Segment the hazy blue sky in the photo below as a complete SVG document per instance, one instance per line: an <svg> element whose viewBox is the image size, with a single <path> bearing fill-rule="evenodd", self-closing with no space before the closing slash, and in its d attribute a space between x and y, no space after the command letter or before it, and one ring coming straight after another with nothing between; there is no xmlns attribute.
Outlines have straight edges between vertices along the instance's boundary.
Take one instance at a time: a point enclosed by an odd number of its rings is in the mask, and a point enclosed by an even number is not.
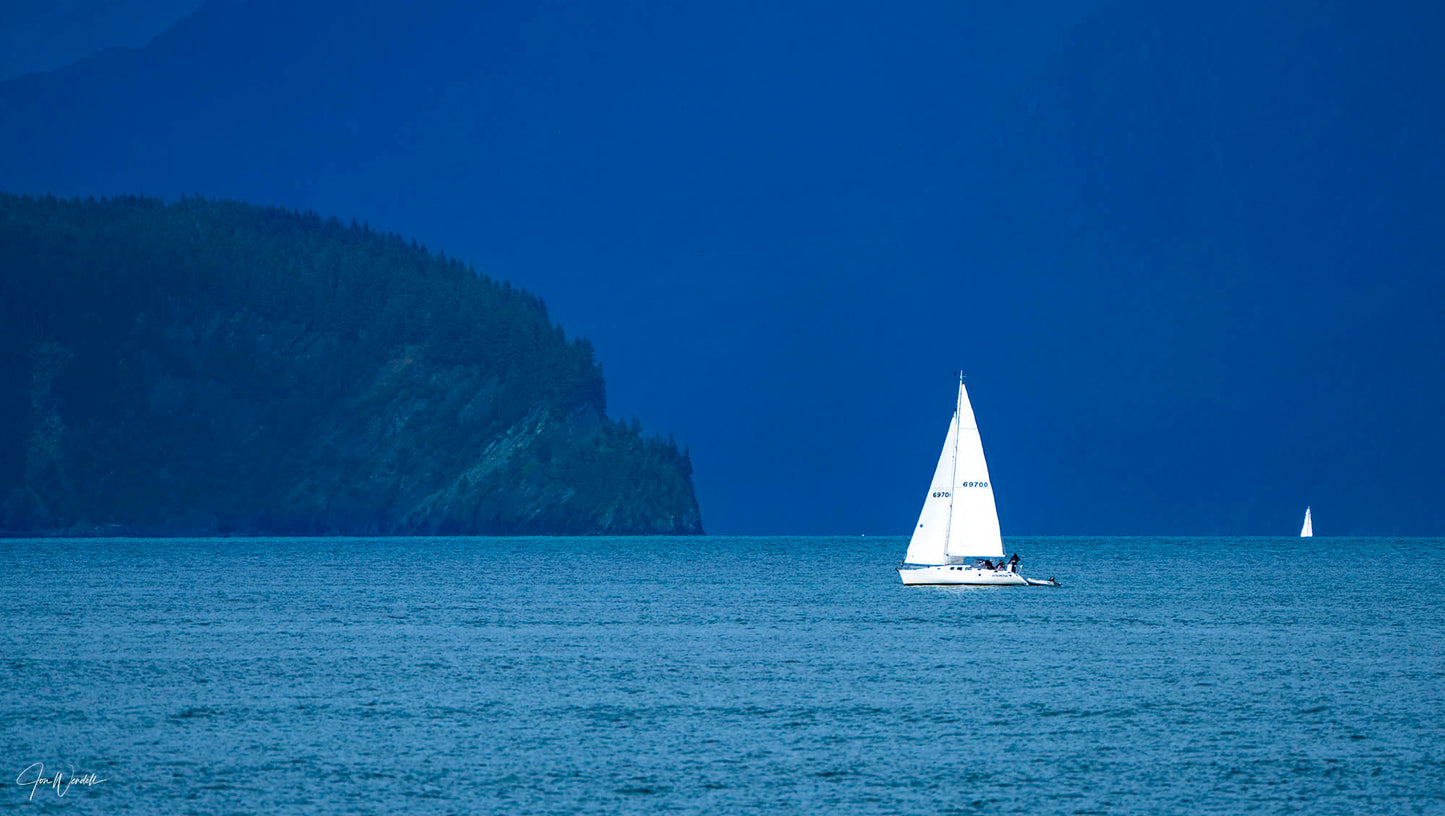
<svg viewBox="0 0 1445 816"><path fill-rule="evenodd" d="M954 369L967 369L1006 533L1292 534L1311 503L1318 533L1439 533L1445 520L1440 370L1442 269L1441 11L1377 9L1359 2L1221 3L1183 10L1142 2L919 3L508 3L233 0L210 3L140 50L109 52L49 74L0 82L0 188L22 192L196 194L318 210L404 233L540 294L569 333L593 339L608 381L611 410L691 446L704 522L712 533L907 533L913 524L950 416ZM0 43L44 26L49 56L145 40L136 23L75 4L75 16L0 22ZM188 4L151 2L146 17L160 26Z"/></svg>

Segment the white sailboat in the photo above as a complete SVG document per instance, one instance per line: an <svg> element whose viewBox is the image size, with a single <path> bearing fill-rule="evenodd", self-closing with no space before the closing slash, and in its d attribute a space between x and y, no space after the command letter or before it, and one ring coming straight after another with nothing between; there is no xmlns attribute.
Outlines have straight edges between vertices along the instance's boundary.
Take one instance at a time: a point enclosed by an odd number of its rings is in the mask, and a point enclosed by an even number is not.
<svg viewBox="0 0 1445 816"><path fill-rule="evenodd" d="M995 502L976 420L960 373L956 408L923 509L912 535L905 559L898 569L904 585L974 585L1013 586L1036 585L1059 586L1052 578L1046 581L1026 579L1017 572L1017 555L1006 564Z"/></svg>
<svg viewBox="0 0 1445 816"><path fill-rule="evenodd" d="M1299 537L1313 537L1311 511L1309 507L1307 507L1301 532Z"/></svg>

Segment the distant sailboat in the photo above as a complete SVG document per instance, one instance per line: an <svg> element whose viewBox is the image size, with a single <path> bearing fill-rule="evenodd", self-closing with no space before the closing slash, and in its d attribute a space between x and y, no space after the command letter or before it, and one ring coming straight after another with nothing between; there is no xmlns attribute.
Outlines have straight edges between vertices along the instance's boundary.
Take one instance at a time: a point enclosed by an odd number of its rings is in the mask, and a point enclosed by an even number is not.
<svg viewBox="0 0 1445 816"><path fill-rule="evenodd" d="M956 408L927 497L899 572L904 585L1032 585L1059 586L1053 579L1043 581L1027 579L1017 573L1017 556L1006 564L994 497L975 417L960 373Z"/></svg>
<svg viewBox="0 0 1445 816"><path fill-rule="evenodd" d="M1307 507L1301 532L1299 537L1313 537L1311 511L1309 507Z"/></svg>

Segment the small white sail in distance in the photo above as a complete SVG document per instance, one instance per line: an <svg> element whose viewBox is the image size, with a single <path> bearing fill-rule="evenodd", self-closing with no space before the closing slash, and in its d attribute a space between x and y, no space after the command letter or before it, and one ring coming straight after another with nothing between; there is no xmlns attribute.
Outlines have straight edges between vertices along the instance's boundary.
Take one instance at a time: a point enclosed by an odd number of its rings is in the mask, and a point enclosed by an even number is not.
<svg viewBox="0 0 1445 816"><path fill-rule="evenodd" d="M1309 507L1307 507L1301 532L1299 537L1313 537L1311 511Z"/></svg>
<svg viewBox="0 0 1445 816"><path fill-rule="evenodd" d="M949 427L935 472L905 558L907 564L940 565L962 557L1002 558L1004 553L993 490L974 413L964 383L960 377L956 410Z"/></svg>

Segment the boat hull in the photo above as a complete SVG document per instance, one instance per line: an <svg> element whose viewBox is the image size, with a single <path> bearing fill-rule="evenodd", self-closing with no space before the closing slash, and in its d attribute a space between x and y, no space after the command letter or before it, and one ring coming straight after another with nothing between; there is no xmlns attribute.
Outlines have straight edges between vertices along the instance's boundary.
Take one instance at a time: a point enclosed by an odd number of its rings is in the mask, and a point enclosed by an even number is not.
<svg viewBox="0 0 1445 816"><path fill-rule="evenodd" d="M929 565L927 566L900 566L898 570L904 585L956 585L979 586L1025 586L1035 583L1008 569L996 570L977 568L971 565Z"/></svg>

